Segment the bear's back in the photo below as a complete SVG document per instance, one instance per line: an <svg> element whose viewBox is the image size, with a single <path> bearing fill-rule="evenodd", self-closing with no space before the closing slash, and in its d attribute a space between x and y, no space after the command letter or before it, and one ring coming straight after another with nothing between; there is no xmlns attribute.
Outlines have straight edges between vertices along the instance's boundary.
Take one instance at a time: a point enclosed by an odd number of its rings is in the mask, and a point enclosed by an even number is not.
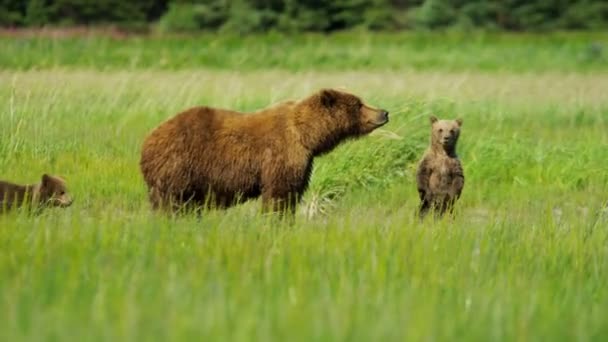
<svg viewBox="0 0 608 342"><path fill-rule="evenodd" d="M31 193L31 189L25 186L16 184L10 182L4 181L0 181L0 213L5 209L10 209L15 206L21 206L26 199L26 198L31 198L32 194L28 193L28 189Z"/></svg>

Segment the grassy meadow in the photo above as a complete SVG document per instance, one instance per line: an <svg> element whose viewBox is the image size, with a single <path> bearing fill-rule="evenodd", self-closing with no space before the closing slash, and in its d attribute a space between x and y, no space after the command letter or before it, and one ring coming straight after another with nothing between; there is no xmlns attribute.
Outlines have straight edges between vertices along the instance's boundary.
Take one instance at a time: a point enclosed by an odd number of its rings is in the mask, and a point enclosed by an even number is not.
<svg viewBox="0 0 608 342"><path fill-rule="evenodd" d="M608 331L608 36L599 33L525 36L433 34L316 36L227 38L197 37L0 37L0 179L23 183L35 183L45 171L64 176L76 201L70 208L49 210L35 217L17 211L0 217L0 339L5 341L188 340L390 341L395 340L606 340ZM178 111L200 104L251 111L279 101L303 97L322 87L342 87L362 96L368 103L390 110L390 123L368 136L345 144L316 160L312 180L292 226L260 214L258 200L228 210L207 212L203 217L169 218L151 213L138 167L140 145L148 131ZM453 219L417 221L415 214L418 202L415 180L416 163L429 142L429 115L464 119L458 151L465 169L466 185Z"/></svg>

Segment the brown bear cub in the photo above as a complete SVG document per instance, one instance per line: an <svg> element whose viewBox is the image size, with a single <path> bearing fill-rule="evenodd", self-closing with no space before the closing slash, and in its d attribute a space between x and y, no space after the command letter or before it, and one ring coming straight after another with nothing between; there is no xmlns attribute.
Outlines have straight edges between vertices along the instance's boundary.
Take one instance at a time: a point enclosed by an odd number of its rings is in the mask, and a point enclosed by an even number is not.
<svg viewBox="0 0 608 342"><path fill-rule="evenodd" d="M67 207L72 204L72 200L67 191L65 181L58 177L44 174L41 179L41 183L29 185L20 185L4 181L0 181L0 213L13 209L21 207L27 207L33 209L40 209L46 207Z"/></svg>
<svg viewBox="0 0 608 342"><path fill-rule="evenodd" d="M149 189L150 200L153 208L175 212L186 208L225 208L241 202L261 196L264 211L287 211L294 212L296 203L300 200L309 183L314 157L331 150L344 140L367 134L388 122L388 111L369 107L358 97L348 93L325 88L299 101L289 101L246 115L235 111L206 107L195 107L178 114L153 130L146 138L143 144L140 165L143 177Z"/></svg>
<svg viewBox="0 0 608 342"><path fill-rule="evenodd" d="M452 212L455 201L460 197L464 184L464 175L462 166L456 153L456 148L462 123L462 119L450 120L439 120L436 116L431 116L431 143L419 164L417 172L417 186L421 202L419 210L419 215L421 219L433 208L437 216L441 216L447 211Z"/></svg>

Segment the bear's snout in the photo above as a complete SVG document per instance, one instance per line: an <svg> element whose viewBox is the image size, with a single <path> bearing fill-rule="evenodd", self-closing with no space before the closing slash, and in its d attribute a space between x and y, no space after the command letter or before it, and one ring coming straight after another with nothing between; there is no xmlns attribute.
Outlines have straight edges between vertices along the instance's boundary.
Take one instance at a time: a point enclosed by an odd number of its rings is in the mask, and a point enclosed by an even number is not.
<svg viewBox="0 0 608 342"><path fill-rule="evenodd" d="M449 133L443 136L441 140L441 143L445 146L449 146L455 144L455 143L458 138L458 137L457 133L449 132Z"/></svg>
<svg viewBox="0 0 608 342"><path fill-rule="evenodd" d="M74 200L71 196L68 196L64 195L57 199L57 205L60 207L67 207L71 206Z"/></svg>
<svg viewBox="0 0 608 342"><path fill-rule="evenodd" d="M372 108L365 106L364 107L361 113L362 117L361 127L362 131L368 133L375 129L384 125L389 121L389 113L387 110L381 109Z"/></svg>
<svg viewBox="0 0 608 342"><path fill-rule="evenodd" d="M389 116L389 112L385 110L381 109L382 110L378 110L376 115L374 119L372 119L374 125L378 126L377 127L381 126L385 124L389 121L388 116Z"/></svg>
<svg viewBox="0 0 608 342"><path fill-rule="evenodd" d="M384 123L388 122L388 120L389 112L385 110L380 110L379 117L378 116L380 122Z"/></svg>

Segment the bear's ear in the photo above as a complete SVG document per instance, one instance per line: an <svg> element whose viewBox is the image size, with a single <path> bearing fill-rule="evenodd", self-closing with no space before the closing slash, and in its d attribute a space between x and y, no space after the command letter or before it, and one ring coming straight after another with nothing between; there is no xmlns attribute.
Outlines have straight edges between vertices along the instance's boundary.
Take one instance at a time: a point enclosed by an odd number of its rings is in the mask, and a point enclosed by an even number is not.
<svg viewBox="0 0 608 342"><path fill-rule="evenodd" d="M323 89L320 94L321 104L325 107L329 108L333 106L336 103L337 99L337 95L335 91L330 89Z"/></svg>
<svg viewBox="0 0 608 342"><path fill-rule="evenodd" d="M433 124L438 121L438 119L435 115L431 115L430 118L430 123Z"/></svg>
<svg viewBox="0 0 608 342"><path fill-rule="evenodd" d="M50 176L46 173L42 175L41 182L42 186L45 186L49 184L51 180Z"/></svg>
<svg viewBox="0 0 608 342"><path fill-rule="evenodd" d="M454 121L458 124L459 127L462 126L463 120L462 118L458 118Z"/></svg>
<svg viewBox="0 0 608 342"><path fill-rule="evenodd" d="M53 177L50 176L50 175L46 173L42 175L42 184L43 186L47 186L51 184L53 181Z"/></svg>

